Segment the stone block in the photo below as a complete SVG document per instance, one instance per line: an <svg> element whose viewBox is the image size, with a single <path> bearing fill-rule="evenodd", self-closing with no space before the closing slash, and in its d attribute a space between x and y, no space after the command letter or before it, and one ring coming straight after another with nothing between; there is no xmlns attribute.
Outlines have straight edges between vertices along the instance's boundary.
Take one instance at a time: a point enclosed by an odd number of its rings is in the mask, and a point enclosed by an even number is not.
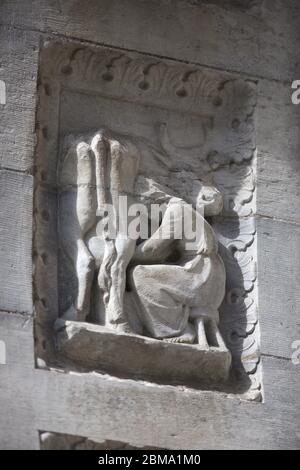
<svg viewBox="0 0 300 470"><path fill-rule="evenodd" d="M220 348L210 347L208 351L201 349L198 345L178 344L137 335L118 333L101 326L88 323L80 322L57 320L56 325L58 332L57 338L60 355L85 371L101 371L125 378L135 378L141 380L148 380L160 383L165 383L198 387L223 382L228 378L231 360L231 356L229 352Z"/></svg>

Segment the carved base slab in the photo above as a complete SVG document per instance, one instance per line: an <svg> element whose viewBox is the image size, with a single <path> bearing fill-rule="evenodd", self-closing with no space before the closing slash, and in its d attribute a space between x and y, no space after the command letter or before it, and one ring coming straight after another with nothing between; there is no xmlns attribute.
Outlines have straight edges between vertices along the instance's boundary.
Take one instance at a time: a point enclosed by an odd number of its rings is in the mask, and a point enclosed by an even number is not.
<svg viewBox="0 0 300 470"><path fill-rule="evenodd" d="M229 351L212 347L208 350L200 349L199 345L169 343L165 341L132 334L117 333L102 326L86 323L58 319L55 325L57 332L57 346L60 355L72 368L72 364L85 371L96 371L106 373L120 377L152 381L157 383L189 386L196 387L208 386L226 381L228 377L231 363L231 355Z"/></svg>

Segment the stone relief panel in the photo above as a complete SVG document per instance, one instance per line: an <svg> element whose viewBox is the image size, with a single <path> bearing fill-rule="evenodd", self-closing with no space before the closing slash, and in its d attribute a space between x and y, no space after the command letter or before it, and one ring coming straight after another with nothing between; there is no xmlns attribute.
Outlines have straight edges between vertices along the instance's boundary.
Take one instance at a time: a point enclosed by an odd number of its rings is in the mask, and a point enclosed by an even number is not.
<svg viewBox="0 0 300 470"><path fill-rule="evenodd" d="M255 183L255 144L254 135L255 83L227 74L103 48L89 48L73 43L48 43L41 51L38 120L39 125L36 161L34 261L35 265L36 349L38 366L91 370L123 377L247 394L247 398L260 399L259 341L256 294ZM187 218L196 240L192 245L183 228ZM160 213L154 215L150 212L154 205Z"/></svg>

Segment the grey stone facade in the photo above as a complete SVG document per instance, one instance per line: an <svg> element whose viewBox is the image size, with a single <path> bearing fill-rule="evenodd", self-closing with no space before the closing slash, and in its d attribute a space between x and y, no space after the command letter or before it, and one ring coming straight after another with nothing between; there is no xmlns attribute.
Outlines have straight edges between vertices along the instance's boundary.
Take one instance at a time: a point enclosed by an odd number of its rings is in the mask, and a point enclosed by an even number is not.
<svg viewBox="0 0 300 470"><path fill-rule="evenodd" d="M0 449L74 448L90 448L239 449L300 448L300 368L297 353L300 341L299 310L300 223L299 206L300 105L291 104L292 82L300 78L300 6L297 0L214 1L167 0L35 1L2 1L0 7L1 94L0 113L0 396L1 402ZM75 208L74 196L65 214L56 201L61 197L60 177L69 140L82 139L102 126L135 138L141 147L140 175L177 190L189 201L191 184L204 170L223 197L223 211L207 219L219 242L219 253L226 270L226 287L218 324L225 345L211 344L208 352L197 344L170 344L166 356L167 371L154 365L168 342L140 336L142 331L133 318L133 307L129 308L135 336L122 335L123 367L118 366L119 340L101 327L60 318L73 302L73 275L61 248L64 235L57 221ZM162 145L172 157L166 171L150 159L163 125L169 131ZM203 380L193 382L188 378L198 362L201 366L194 375ZM78 351L78 345L89 352L89 362ZM190 358L189 368L183 370L179 364ZM195 148L200 145L202 154L194 160ZM105 358L107 346L116 349ZM218 286L225 280L218 274ZM132 294L125 294L129 306ZM210 302L216 293L208 292ZM211 374L217 366L219 374ZM74 176L68 167L68 177Z"/></svg>

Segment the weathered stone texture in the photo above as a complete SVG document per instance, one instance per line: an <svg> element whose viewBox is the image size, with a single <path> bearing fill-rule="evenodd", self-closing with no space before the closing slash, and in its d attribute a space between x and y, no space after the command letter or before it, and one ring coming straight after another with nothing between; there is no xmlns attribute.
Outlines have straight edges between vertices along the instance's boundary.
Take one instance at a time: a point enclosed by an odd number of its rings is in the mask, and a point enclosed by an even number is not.
<svg viewBox="0 0 300 470"><path fill-rule="evenodd" d="M39 449L39 430L46 430L64 434L78 435L79 428L82 436L97 442L108 440L127 442L136 447L149 446L176 449L227 449L231 448L244 449L288 448L295 449L299 447L299 409L297 402L300 391L300 370L291 361L268 357L264 358L265 404L245 402L218 394L164 386L155 386L139 382L111 378L93 373L85 374L83 381L81 374L42 370L33 370L33 350L32 323L17 315L1 313L0 319L1 334L7 345L9 362L0 368L0 400L7 405L2 409L0 433L1 449ZM14 400L6 400L11 394L14 390ZM141 414L143 418L142 433L140 428Z"/></svg>
<svg viewBox="0 0 300 470"><path fill-rule="evenodd" d="M221 384L228 379L231 360L230 351L219 348L201 349L199 345L168 343L163 341L136 335L119 334L98 325L94 325L81 322L76 322L57 320L58 334L58 348L62 356L77 365L81 370L106 372L120 377L142 379L166 384L181 385L187 384L196 388L202 385L210 386Z"/></svg>
<svg viewBox="0 0 300 470"><path fill-rule="evenodd" d="M259 263L258 267L259 287L259 306L261 329L261 349L263 354L286 359L290 359L292 354L292 343L300 338L299 307L299 292L298 288L300 272L300 252L299 248L300 234L300 225L279 220L261 217L258 220L258 255ZM294 366L296 371L299 366Z"/></svg>
<svg viewBox="0 0 300 470"><path fill-rule="evenodd" d="M91 0L87 3L76 0L2 0L0 6L0 79L6 83L6 104L0 104L0 309L0 339L6 346L6 364L0 364L0 449L40 449L39 430L78 436L97 442L111 441L124 442L136 447L249 449L297 449L300 445L300 415L299 408L300 366L291 361L293 341L300 339L299 322L300 299L299 294L300 267L299 197L300 107L291 104L291 81L300 78L300 4L298 0L231 1L207 0ZM255 116L257 147L257 202L258 290L264 403L248 402L223 394L114 378L90 372L83 374L35 368L33 324L32 285L32 237L34 153L37 132L48 138L47 131L36 120L39 49L46 39L76 40L86 46L95 44L139 52L158 60L167 58L186 63L203 65L216 71L235 73L237 77L257 81L258 98ZM51 319L55 318L53 304L49 306ZM49 273L49 279L55 277L54 268ZM42 172L45 185L49 175Z"/></svg>
<svg viewBox="0 0 300 470"><path fill-rule="evenodd" d="M31 314L33 309L32 302L32 221L33 179L31 176L6 170L0 170L0 196L1 200L0 223L0 309L8 311L13 311L29 313Z"/></svg>
<svg viewBox="0 0 300 470"><path fill-rule="evenodd" d="M257 9L239 8L224 8L223 2L197 2L186 0L123 0L121 5L119 0L90 0L88 8L77 0L56 1L40 0L3 0L2 7L1 21L6 24L60 35L131 50L136 50L181 60L268 78L284 80L293 80L299 71L299 64L296 53L299 48L299 2L295 0L265 0ZM225 2L225 7L236 2Z"/></svg>
<svg viewBox="0 0 300 470"><path fill-rule="evenodd" d="M0 139L1 143L0 150L0 167L23 171L32 172L33 168L33 158L35 142L35 121L38 59L39 49L39 34L33 32L16 29L11 26L8 27L0 26L0 55L1 59L0 70L0 79L4 81L6 86L6 104L0 107ZM0 12L0 21L3 19Z"/></svg>
<svg viewBox="0 0 300 470"><path fill-rule="evenodd" d="M276 218L289 221L300 222L300 197L299 184L300 162L300 136L299 132L300 120L300 106L293 105L291 99L292 88L289 82L283 83L260 80L258 86L258 102L256 116L256 133L258 153L257 162L257 211L259 215ZM296 56L298 51L294 48Z"/></svg>

